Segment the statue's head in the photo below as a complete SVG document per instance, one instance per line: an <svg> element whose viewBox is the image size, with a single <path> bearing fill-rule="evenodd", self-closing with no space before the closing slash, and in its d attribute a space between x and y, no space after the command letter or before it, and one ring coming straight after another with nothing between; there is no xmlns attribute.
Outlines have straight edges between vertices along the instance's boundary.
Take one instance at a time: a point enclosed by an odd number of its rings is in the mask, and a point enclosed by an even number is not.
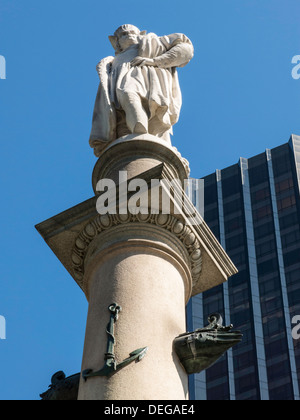
<svg viewBox="0 0 300 420"><path fill-rule="evenodd" d="M130 46L134 44L138 44L139 42L140 37L146 34L146 31L141 31L136 27L133 25L127 24L119 27L115 32L113 36L109 36L109 39L116 53L117 54L125 50Z"/></svg>

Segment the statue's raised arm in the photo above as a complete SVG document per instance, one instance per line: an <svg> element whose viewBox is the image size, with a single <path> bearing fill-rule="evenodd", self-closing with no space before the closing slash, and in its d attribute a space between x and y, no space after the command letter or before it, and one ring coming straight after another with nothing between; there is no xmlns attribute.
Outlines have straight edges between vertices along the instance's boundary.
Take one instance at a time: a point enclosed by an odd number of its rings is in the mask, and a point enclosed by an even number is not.
<svg viewBox="0 0 300 420"><path fill-rule="evenodd" d="M97 69L100 79L100 83L95 104L90 144L94 149L96 156L99 156L109 143L116 139L129 134L144 134L148 133L170 143L170 136L174 124L178 121L182 102L176 67L183 67L193 58L194 50L191 41L183 34L174 34L160 37L152 33L148 34L131 25L124 25L117 29L114 35L109 37L111 43L115 51L115 57L109 57L103 60L98 64Z"/></svg>

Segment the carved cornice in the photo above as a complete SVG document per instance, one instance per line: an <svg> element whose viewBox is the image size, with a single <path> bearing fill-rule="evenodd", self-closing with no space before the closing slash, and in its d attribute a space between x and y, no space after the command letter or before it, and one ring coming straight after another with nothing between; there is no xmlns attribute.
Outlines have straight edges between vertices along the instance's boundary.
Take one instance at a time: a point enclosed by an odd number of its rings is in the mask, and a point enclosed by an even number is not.
<svg viewBox="0 0 300 420"><path fill-rule="evenodd" d="M186 250L189 258L188 262L191 272L193 283L197 282L201 273L202 265L202 256L200 243L196 236L189 226L186 225L175 217L171 215L155 214L144 215L140 214L136 215L128 214L124 215L118 214L109 214L102 216L99 215L86 225L76 239L72 252L72 260L74 277L80 286L83 287L83 282L85 267L85 258L87 254L89 246L94 239L102 233L106 232L114 227L122 225L127 225L131 223L139 223L155 225L160 228L164 229L175 235L176 238L179 239Z"/></svg>

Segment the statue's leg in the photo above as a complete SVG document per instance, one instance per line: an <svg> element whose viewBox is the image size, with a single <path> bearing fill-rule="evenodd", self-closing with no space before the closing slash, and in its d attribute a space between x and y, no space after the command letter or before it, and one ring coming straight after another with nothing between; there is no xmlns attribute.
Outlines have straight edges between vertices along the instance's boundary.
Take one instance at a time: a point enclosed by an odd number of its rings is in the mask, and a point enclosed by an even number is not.
<svg viewBox="0 0 300 420"><path fill-rule="evenodd" d="M156 115L150 119L149 122L149 126L148 131L149 129L149 134L151 134L165 141L170 145L171 145L171 141L170 137L171 127L168 128Z"/></svg>
<svg viewBox="0 0 300 420"><path fill-rule="evenodd" d="M124 111L122 110L118 110L117 108L116 112L117 122L117 138L119 138L131 134L131 132L128 127L126 121L126 116Z"/></svg>
<svg viewBox="0 0 300 420"><path fill-rule="evenodd" d="M135 93L129 92L123 92L119 99L120 104L126 115L126 122L128 127L132 133L143 134L148 133L148 117L147 113L143 107L141 99L139 95Z"/></svg>

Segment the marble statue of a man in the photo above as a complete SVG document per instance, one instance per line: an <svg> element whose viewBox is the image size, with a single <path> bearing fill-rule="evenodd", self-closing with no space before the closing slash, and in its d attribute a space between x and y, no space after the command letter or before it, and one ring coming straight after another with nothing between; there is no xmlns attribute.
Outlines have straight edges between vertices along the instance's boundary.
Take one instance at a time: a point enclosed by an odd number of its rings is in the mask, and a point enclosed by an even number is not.
<svg viewBox="0 0 300 420"><path fill-rule="evenodd" d="M170 143L170 134L172 134L172 126L178 121L182 102L176 67L183 67L192 59L194 51L192 43L185 35L177 33L160 37L153 33L148 34L132 25L124 25L117 29L114 35L109 37L115 51L115 57L108 57L100 61L97 66L100 82L95 104L90 142L90 146L94 148L95 155L99 156L109 143L116 139L129 134L144 134L149 133Z"/></svg>

